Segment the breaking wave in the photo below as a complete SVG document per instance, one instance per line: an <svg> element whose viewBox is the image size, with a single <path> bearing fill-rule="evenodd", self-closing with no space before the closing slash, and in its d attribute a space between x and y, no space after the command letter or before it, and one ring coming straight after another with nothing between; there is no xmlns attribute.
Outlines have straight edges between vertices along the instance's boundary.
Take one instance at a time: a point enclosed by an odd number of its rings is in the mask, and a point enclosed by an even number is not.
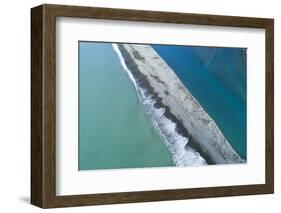
<svg viewBox="0 0 281 213"><path fill-rule="evenodd" d="M163 140L167 146L172 155L174 163L178 166L192 166L205 165L207 164L204 158L202 158L198 152L188 145L189 139L183 136L178 132L176 128L176 124L165 116L165 108L156 108L155 105L156 101L152 97L152 96L148 94L146 90L138 85L131 72L126 65L125 61L119 49L117 44L112 44L114 50L117 54L119 58L121 64L128 75L130 79L134 85L140 102L144 105L145 111L148 116L152 122L154 128L157 133Z"/></svg>

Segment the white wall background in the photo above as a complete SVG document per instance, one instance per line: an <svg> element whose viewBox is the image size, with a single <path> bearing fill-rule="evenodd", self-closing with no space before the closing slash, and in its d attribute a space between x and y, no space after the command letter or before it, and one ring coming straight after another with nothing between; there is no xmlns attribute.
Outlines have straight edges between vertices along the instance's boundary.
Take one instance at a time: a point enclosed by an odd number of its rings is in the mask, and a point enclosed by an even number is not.
<svg viewBox="0 0 281 213"><path fill-rule="evenodd" d="M275 154L275 195L244 196L238 197L203 199L147 203L114 205L106 206L66 208L48 210L52 212L76 211L83 212L144 212L148 211L167 212L177 212L181 211L192 212L214 211L219 212L250 212L256 211L278 212L277 208L281 206L281 187L280 183L281 173L280 167L281 157L280 153L281 129L281 114L279 110L281 106L281 80L279 59L281 55L280 44L281 17L279 1L273 0L254 1L250 0L237 0L233 1L225 0L172 0L168 1L158 0L94 0L90 1L66 0L55 1L51 0L45 2L37 0L28 0L22 1L10 0L1 2L0 11L0 23L1 29L0 38L0 93L1 97L0 112L0 134L2 147L0 149L0 164L1 168L0 181L0 212L18 211L23 212L38 212L42 210L29 204L30 175L30 8L43 3L51 3L107 7L156 10L180 12L203 13L226 15L232 15L275 18L275 110Z"/></svg>

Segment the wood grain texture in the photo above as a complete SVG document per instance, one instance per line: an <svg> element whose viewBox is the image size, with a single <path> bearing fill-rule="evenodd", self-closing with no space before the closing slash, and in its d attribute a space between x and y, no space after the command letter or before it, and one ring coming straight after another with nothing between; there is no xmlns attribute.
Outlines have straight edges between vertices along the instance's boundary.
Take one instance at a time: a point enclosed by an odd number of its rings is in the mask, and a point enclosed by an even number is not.
<svg viewBox="0 0 281 213"><path fill-rule="evenodd" d="M31 120L31 203L42 208L90 205L155 201L213 197L273 193L274 189L274 111L274 88L273 84L274 80L274 76L273 72L274 68L274 26L273 19L268 19L241 17L191 14L163 12L117 9L84 7L57 5L42 5L31 9ZM266 121L266 136L265 140L266 144L266 183L258 185L235 186L186 189L177 189L152 191L115 193L80 195L56 196L56 80L56 17L60 16L80 18L91 18L116 20L139 21L166 23L189 24L216 26L244 27L253 28L263 28L266 32Z"/></svg>
<svg viewBox="0 0 281 213"><path fill-rule="evenodd" d="M266 172L266 184L270 192L274 193L274 21L272 20L266 27L266 64L266 74L265 72L266 78L266 114L265 118L266 128L266 134L265 138L266 148L265 152L266 160L265 168Z"/></svg>
<svg viewBox="0 0 281 213"><path fill-rule="evenodd" d="M43 172L42 163L43 150L42 129L42 75L43 41L42 43L43 35L43 22L42 24L43 16L43 6L32 9L31 20L31 203L36 204L34 205L42 206L43 202L43 190L42 183L43 177L42 170Z"/></svg>

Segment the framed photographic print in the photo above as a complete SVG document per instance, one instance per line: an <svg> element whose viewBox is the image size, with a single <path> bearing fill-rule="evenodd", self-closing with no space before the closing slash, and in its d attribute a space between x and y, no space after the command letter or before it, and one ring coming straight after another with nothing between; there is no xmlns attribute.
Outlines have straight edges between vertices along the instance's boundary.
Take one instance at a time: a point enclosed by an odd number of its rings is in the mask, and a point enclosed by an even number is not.
<svg viewBox="0 0 281 213"><path fill-rule="evenodd" d="M274 153L273 149L274 113L273 87L274 53L274 19L191 14L133 10L57 5L49 5L45 4L31 9L31 124L31 203L43 208L168 200L274 193Z"/></svg>

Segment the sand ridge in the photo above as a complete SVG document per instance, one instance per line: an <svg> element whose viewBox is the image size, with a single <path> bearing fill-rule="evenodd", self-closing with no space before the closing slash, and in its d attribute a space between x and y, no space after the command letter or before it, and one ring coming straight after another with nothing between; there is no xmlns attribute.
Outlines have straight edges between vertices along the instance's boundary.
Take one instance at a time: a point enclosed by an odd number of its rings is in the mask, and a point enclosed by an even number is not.
<svg viewBox="0 0 281 213"><path fill-rule="evenodd" d="M207 156L214 164L235 163L240 163L245 162L237 153L222 133L214 121L187 89L174 72L150 45L118 44L119 49L124 53L125 50L126 52L127 61L131 59L134 64L134 77L139 77L135 75L139 75L144 76L149 85L145 85L151 87L165 107L167 105L171 113L184 126L192 140L200 150L202 156Z"/></svg>

